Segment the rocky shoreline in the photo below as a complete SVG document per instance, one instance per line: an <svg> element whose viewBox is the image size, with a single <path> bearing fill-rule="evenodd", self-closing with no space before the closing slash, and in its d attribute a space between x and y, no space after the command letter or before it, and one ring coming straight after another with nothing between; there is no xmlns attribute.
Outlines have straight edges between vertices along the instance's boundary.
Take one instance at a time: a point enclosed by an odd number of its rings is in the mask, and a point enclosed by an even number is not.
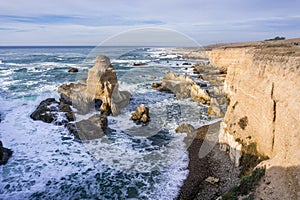
<svg viewBox="0 0 300 200"><path fill-rule="evenodd" d="M35 111L29 116L33 119L65 126L78 140L90 140L102 137L105 133L105 129L108 127L107 116L111 114L118 115L120 109L126 107L129 101L130 93L126 92L118 91L118 82L115 71L108 58L104 56L98 56L95 65L89 71L88 78L84 80L80 80L76 83L67 83L59 86L58 91L61 95L60 101L56 101L53 97L42 101ZM178 199L210 199L215 198L221 195L238 181L238 169L234 167L226 153L219 151L219 144L216 144L208 155L200 159L198 157L199 149L204 141L207 141L207 135L208 125L197 129L192 128L196 137L188 148L189 156L189 175L181 189ZM177 99L189 98L193 101L203 104L209 105L208 114L218 116L223 116L226 109L226 99L221 88L224 83L223 73L218 72L216 68L205 62L201 62L191 66L193 73L198 75L195 80L185 75L179 75L169 71L163 79L161 83L153 83L151 86L160 91L173 93ZM136 110L132 115L131 119L137 123L146 126L150 118L149 113L149 109L142 104ZM80 114L85 114L93 111L99 112L88 118L80 121L76 121L76 112ZM207 181L210 178L219 180L215 183ZM180 132L186 132L184 125ZM76 108L75 112L71 107Z"/></svg>
<svg viewBox="0 0 300 200"><path fill-rule="evenodd" d="M182 187L181 188L179 195L177 199L180 200L188 200L193 199L197 200L216 199L221 196L232 187L240 182L239 176L239 169L236 167L234 165L226 152L220 150L220 145L217 143L211 142L212 148L211 150L205 157L199 158L199 152L202 145L204 141L208 142L206 137L208 133L209 126L215 126L215 124L211 125L208 125L201 127L196 130L196 137L188 148L189 158L189 164L188 166L189 174ZM221 122L217 122L218 124Z"/></svg>
<svg viewBox="0 0 300 200"><path fill-rule="evenodd" d="M300 164L299 151L299 122L300 104L299 100L300 60L300 38L275 41L265 41L242 43L212 45L205 47L201 50L197 49L188 49L185 57L189 58L203 58L207 59L222 72L226 72L224 90L229 101L228 108L226 112L220 133L221 148L228 151L231 159L235 162L236 166L248 167L248 173L252 171L257 166L266 170L265 175L260 181L257 179L258 185L255 189L251 188L253 199L299 199L300 183L299 176L300 172L299 168ZM268 160L261 162L263 160L268 158Z"/></svg>
<svg viewBox="0 0 300 200"><path fill-rule="evenodd" d="M266 169L266 176L255 191L251 185L251 194L268 200L270 196L275 199L279 196L279 192L286 192L286 199L300 197L297 193L300 181L297 176L299 169L289 170L290 166L299 166L298 141L297 131L299 119L299 106L292 106L289 102L293 93L298 95L299 83L299 39L284 41L248 43L221 45L206 47L202 51L196 50L186 54L186 57L203 58L208 60L191 66L197 78L193 79L187 76L168 72L161 82L152 83L152 87L160 91L173 93L177 99L189 98L193 101L208 105L207 114L225 118L219 123L218 138L206 156L199 158L199 149L206 143L210 143L208 130L213 124L195 129L187 123L180 132L192 133L197 136L188 147L189 157L189 174L180 191L178 199L216 199L223 195L241 181L239 168L249 167L241 175L248 177L256 166L265 158L272 158L259 165ZM125 91L119 91L118 84L115 71L107 57L101 56L96 59L94 67L89 70L89 75L86 81L64 84L58 88L62 98L59 102L52 100L43 108L44 101L40 105L45 115L54 112L62 114L60 115L47 116L43 119L35 119L65 125L76 137L82 140L88 140L101 137L107 127L107 115L116 115L130 102L130 93ZM150 120L149 109L142 105L136 109L131 119L144 126ZM87 113L95 109L100 113L87 119L74 123L73 111L70 106L76 107L78 113ZM287 108L290 115L280 115ZM274 188L282 187L280 190L269 189L269 184ZM296 98L293 105L297 105L300 98ZM283 167L279 169L273 170L277 165ZM65 120L58 121L61 117L63 114ZM293 85L296 89L291 88L286 85ZM292 186L285 183L296 183ZM285 95L279 91L286 91ZM287 127L283 122L289 123ZM285 136L286 130L289 137ZM55 108L50 106L56 104ZM284 143L280 143L280 138Z"/></svg>

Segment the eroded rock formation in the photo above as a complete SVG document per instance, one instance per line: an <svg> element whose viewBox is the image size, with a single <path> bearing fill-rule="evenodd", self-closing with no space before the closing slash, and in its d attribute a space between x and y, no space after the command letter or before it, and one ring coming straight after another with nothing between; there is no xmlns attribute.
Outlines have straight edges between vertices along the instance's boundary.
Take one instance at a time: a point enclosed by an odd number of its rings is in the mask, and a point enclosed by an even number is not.
<svg viewBox="0 0 300 200"><path fill-rule="evenodd" d="M189 97L194 101L202 103L209 103L210 101L210 97L208 93L204 90L191 78L185 75L178 75L174 73L170 72L167 72L166 76L162 79L162 83L153 83L152 86L157 89L161 91L171 92L172 93L179 99L185 98L189 98Z"/></svg>
<svg viewBox="0 0 300 200"><path fill-rule="evenodd" d="M61 95L60 101L58 101L53 98L49 98L41 102L37 109L29 116L35 120L40 120L49 123L53 123L57 125L64 125L68 129L70 133L74 134L76 138L83 140L90 140L102 137L108 124L107 117L110 114L117 115L123 107L127 106L130 97L130 93L126 91L119 91L116 72L110 62L109 58L105 56L98 56L96 59L95 65L89 70L87 79L82 79L75 83L69 83L61 85L58 90ZM76 108L76 113L82 114L86 114L91 111L99 111L101 112L87 119L75 122L75 113L70 106ZM144 118L139 120L145 120Z"/></svg>
<svg viewBox="0 0 300 200"><path fill-rule="evenodd" d="M98 102L101 102L100 109L103 113L117 115L123 107L127 106L130 97L130 93L126 91L119 91L118 82L116 72L110 62L110 59L105 56L101 55L96 58L95 65L89 69L86 84L78 83L69 83L61 85L58 89L63 99L68 102L72 102L73 106L77 108L79 112L84 114L95 108L95 104L97 108Z"/></svg>

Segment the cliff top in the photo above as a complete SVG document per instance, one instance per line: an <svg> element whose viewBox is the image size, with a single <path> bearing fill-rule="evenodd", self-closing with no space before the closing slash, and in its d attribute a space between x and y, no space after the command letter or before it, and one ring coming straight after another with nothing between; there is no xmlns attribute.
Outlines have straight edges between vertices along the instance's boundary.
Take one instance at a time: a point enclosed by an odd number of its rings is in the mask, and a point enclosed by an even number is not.
<svg viewBox="0 0 300 200"><path fill-rule="evenodd" d="M300 56L300 38L293 38L295 39L279 40L266 41L246 42L236 43L216 44L204 46L204 50L209 51L215 49L220 49L241 48L253 48L257 50L260 50L260 53L278 55L289 55Z"/></svg>

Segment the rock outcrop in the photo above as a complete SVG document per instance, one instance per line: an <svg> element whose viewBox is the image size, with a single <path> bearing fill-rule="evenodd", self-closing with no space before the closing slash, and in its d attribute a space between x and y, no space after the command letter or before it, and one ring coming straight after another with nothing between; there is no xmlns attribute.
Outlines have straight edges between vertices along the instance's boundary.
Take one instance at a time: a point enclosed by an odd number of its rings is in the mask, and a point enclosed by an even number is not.
<svg viewBox="0 0 300 200"><path fill-rule="evenodd" d="M147 123L150 119L149 110L148 106L147 108L144 104L141 104L141 105L137 107L134 113L132 114L131 119L132 120L138 123L138 124L141 123Z"/></svg>
<svg viewBox="0 0 300 200"><path fill-rule="evenodd" d="M256 192L257 198L266 199L300 199L300 166L300 156L299 152L300 146L300 92L300 48L294 44L299 42L300 39L293 40L271 42L263 42L223 46L211 50L206 52L211 62L222 70L227 72L225 83L225 92L230 101L224 120L223 127L220 137L220 142L229 145L230 154L237 165L242 154L241 141L245 144L249 143L256 144L258 153L268 156L270 159L262 163L266 168L266 175Z"/></svg>
<svg viewBox="0 0 300 200"><path fill-rule="evenodd" d="M90 140L102 137L108 125L107 116L112 113L114 115L118 114L121 108L127 106L130 97L130 93L126 91L119 91L117 77L116 73L110 62L109 58L105 56L98 56L96 59L95 65L89 70L87 79L82 79L75 83L69 83L61 85L58 90L61 95L60 101L57 101L53 98L49 98L41 102L37 109L29 116L35 120L40 120L49 123L53 123L56 125L63 125L77 138L81 140ZM78 114L86 114L90 111L94 110L102 112L87 119L75 122L75 112L71 109L71 105L76 109ZM149 120L149 112L146 119L144 115L139 120L143 122Z"/></svg>
<svg viewBox="0 0 300 200"><path fill-rule="evenodd" d="M1 139L0 142L0 165L3 165L7 163L9 159L12 155L13 152L9 149L4 147L3 146Z"/></svg>
<svg viewBox="0 0 300 200"><path fill-rule="evenodd" d="M162 83L153 83L152 86L157 89L161 91L171 92L172 93L179 99L186 98L190 98L194 101L202 103L209 103L210 101L210 97L208 93L204 90L191 78L185 75L178 75L174 73L170 72L167 72L166 76L162 79Z"/></svg>
<svg viewBox="0 0 300 200"><path fill-rule="evenodd" d="M108 57L101 55L96 58L95 65L89 69L86 84L78 83L70 83L61 85L58 89L63 99L68 102L72 102L73 106L77 108L79 112L84 113L82 114L88 113L92 109L99 107L100 111L104 113L109 114L117 115L123 107L127 106L130 97L130 93L126 91L119 91L118 81L115 69L112 66Z"/></svg>
<svg viewBox="0 0 300 200"><path fill-rule="evenodd" d="M30 116L33 120L39 120L48 123L53 123L57 125L62 125L75 120L75 116L70 106L69 105L62 102L57 101L53 98L49 98L47 99L42 101L36 109Z"/></svg>
<svg viewBox="0 0 300 200"><path fill-rule="evenodd" d="M102 114L96 114L85 120L82 120L78 122L73 123L69 123L67 126L67 130L68 129L70 133L74 134L74 135L77 139L84 140L90 140L99 138L103 136L104 134L105 129L107 128L108 124L107 116L106 116Z"/></svg>

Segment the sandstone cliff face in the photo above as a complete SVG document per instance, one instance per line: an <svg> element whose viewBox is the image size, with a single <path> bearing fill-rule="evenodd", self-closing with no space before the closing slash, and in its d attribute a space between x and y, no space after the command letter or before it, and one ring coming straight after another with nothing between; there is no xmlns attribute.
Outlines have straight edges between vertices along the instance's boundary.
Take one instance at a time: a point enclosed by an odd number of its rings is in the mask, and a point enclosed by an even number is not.
<svg viewBox="0 0 300 200"><path fill-rule="evenodd" d="M300 39L281 43L267 43L247 46L222 48L213 49L207 52L210 61L222 71L227 71L225 83L225 90L230 102L224 119L223 128L220 135L220 142L230 144L232 157L238 165L241 148L236 140L241 140L247 143L255 142L259 152L272 158L264 163L267 169L264 183L263 181L257 191L257 197L265 199L300 199L300 87L300 49L298 45Z"/></svg>

